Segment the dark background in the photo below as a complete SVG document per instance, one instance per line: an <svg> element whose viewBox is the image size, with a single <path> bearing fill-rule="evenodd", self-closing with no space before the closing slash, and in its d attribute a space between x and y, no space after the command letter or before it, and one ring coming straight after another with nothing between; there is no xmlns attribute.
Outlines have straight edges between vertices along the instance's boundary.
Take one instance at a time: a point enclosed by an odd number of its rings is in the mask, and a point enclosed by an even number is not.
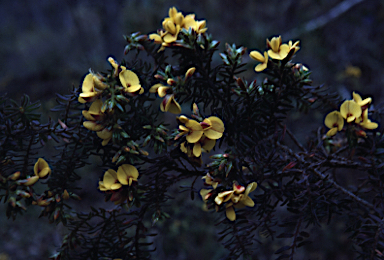
<svg viewBox="0 0 384 260"><path fill-rule="evenodd" d="M66 95L72 85L79 85L90 67L95 71L104 71L110 67L106 60L111 55L121 62L125 42L122 35L138 31L147 34L155 31L161 27L161 22L168 14L169 7L175 6L186 14L195 12L197 20L206 19L209 33L222 43L220 47L222 52L225 42L246 46L250 50L265 48L265 39L281 34L284 42L299 39L301 48L294 60L303 63L313 71L314 85L325 84L346 98L351 98L351 91L355 90L366 96L372 96L376 105L383 103L384 59L384 0L289 0L285 1L277 0L260 1L230 0L183 1L153 0L97 1L93 0L71 1L54 1L50 0L20 1L2 0L0 4L0 94L7 92L11 98L18 99L26 92L34 100L40 99L43 103L42 114L47 113L48 109L54 106L54 96L56 92ZM190 201L186 195L176 197L175 207L169 209L173 219L155 227L164 231L156 242L157 250L154 259L216 259L225 255L225 251L217 244L213 215L200 210L201 200ZM6 219L3 212L0 218L0 260L11 259L45 259L55 251L65 230L60 226L49 225L46 219L37 220L39 209L35 208L15 222ZM332 236L343 231L343 223L336 223L331 228L314 229L314 238L321 242L302 250L297 259L351 259L347 236ZM326 111L315 111L306 121L311 121L315 128L302 126L303 119L298 115L292 115L290 124L302 140L308 132L321 126ZM260 259L270 259L274 250L278 249L279 245L269 246L267 241L266 247L261 246L255 254ZM250 69L244 76L249 79L257 77L251 68L256 64L246 56ZM85 176L85 180L95 182L95 175ZM98 194L99 198L103 200L102 194Z"/></svg>

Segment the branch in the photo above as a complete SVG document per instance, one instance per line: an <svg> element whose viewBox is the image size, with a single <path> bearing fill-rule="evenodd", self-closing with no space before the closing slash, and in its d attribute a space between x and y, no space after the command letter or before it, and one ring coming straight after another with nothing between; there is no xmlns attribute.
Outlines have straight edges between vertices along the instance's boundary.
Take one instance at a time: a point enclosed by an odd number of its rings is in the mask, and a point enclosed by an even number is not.
<svg viewBox="0 0 384 260"><path fill-rule="evenodd" d="M340 3L334 7L325 14L318 17L309 21L302 26L293 29L284 35L284 38L290 38L288 39L298 38L299 35L311 32L312 31L316 30L324 26L332 21L346 12L351 8L356 5L364 1L365 0L344 0L344 1Z"/></svg>
<svg viewBox="0 0 384 260"><path fill-rule="evenodd" d="M318 170L310 166L307 167L314 172L321 180L327 181L332 184L335 188L339 190L360 204L361 204L369 208L378 213L379 213L374 205L359 197L354 194L350 191L341 186L334 181L330 179ZM277 142L278 146L286 151L291 155L295 157L298 161L304 164L306 162L305 161L302 157L295 153L289 148Z"/></svg>

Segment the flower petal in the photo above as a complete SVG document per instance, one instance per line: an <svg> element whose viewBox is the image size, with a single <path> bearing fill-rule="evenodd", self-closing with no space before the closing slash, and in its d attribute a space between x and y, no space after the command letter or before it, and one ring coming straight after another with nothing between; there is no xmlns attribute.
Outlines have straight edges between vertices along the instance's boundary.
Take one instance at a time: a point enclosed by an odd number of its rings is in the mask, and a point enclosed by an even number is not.
<svg viewBox="0 0 384 260"><path fill-rule="evenodd" d="M231 221L235 221L236 219L236 215L233 207L230 207L226 208L226 217Z"/></svg>

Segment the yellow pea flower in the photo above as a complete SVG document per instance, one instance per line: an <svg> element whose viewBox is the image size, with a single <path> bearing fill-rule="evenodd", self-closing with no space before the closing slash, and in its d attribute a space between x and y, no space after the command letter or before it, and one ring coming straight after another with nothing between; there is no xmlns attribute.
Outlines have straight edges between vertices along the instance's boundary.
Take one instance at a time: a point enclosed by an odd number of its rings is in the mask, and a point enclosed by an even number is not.
<svg viewBox="0 0 384 260"><path fill-rule="evenodd" d="M104 181L100 181L99 184L99 188L101 191L116 190L121 188L122 186L122 185L118 180L116 171L112 170L114 169L109 169L104 173L103 180Z"/></svg>
<svg viewBox="0 0 384 260"><path fill-rule="evenodd" d="M288 54L290 50L290 48L288 44L282 44L282 40L280 35L279 37L274 37L269 41L267 38L267 45L270 49L268 51L268 56L272 58L273 59L282 60L287 57Z"/></svg>
<svg viewBox="0 0 384 260"><path fill-rule="evenodd" d="M123 165L119 167L117 173L117 177L120 183L124 185L129 185L130 187L133 181L137 181L137 179L139 175L138 171L134 166L127 164L123 164Z"/></svg>
<svg viewBox="0 0 384 260"><path fill-rule="evenodd" d="M341 112L335 111L331 112L326 116L324 123L330 129L327 133L326 135L328 136L332 136L336 134L339 131L341 131L344 125L344 119L340 113Z"/></svg>
<svg viewBox="0 0 384 260"><path fill-rule="evenodd" d="M230 200L234 192L233 190L229 191L224 191L219 193L215 198L215 200L214 200L217 205L220 206L221 204Z"/></svg>
<svg viewBox="0 0 384 260"><path fill-rule="evenodd" d="M194 14L190 14L186 16L185 15L184 23L184 27L187 31L190 28L192 28L195 32L199 34L204 33L206 32L208 28L206 28L206 21L204 20L197 21L195 20L195 16Z"/></svg>
<svg viewBox="0 0 384 260"><path fill-rule="evenodd" d="M92 72L90 73L85 76L85 77L82 84L82 92L79 96L78 98L78 102L83 103L91 102L97 99L101 92L96 90Z"/></svg>
<svg viewBox="0 0 384 260"><path fill-rule="evenodd" d="M360 122L360 125L366 129L368 129L372 130L378 128L378 124L374 122L370 122L372 121L368 118L368 109L366 108L363 113L362 118L362 122Z"/></svg>
<svg viewBox="0 0 384 260"><path fill-rule="evenodd" d="M215 116L210 116L212 117L205 118L201 124L204 130L204 134L207 138L215 140L221 138L225 129L224 126L224 124L221 119Z"/></svg>
<svg viewBox="0 0 384 260"><path fill-rule="evenodd" d="M35 163L34 167L34 171L35 175L39 177L39 178L43 178L50 174L51 172L51 170L48 164L43 158L39 158L37 162Z"/></svg>
<svg viewBox="0 0 384 260"><path fill-rule="evenodd" d="M181 112L181 108L177 101L174 98L174 94L166 94L161 104L160 105L160 110L163 112L170 112L174 114L180 114Z"/></svg>
<svg viewBox="0 0 384 260"><path fill-rule="evenodd" d="M88 120L93 121L102 121L105 115L101 110L103 103L101 99L98 99L93 102L88 111L87 110L83 110L82 113L84 117Z"/></svg>
<svg viewBox="0 0 384 260"><path fill-rule="evenodd" d="M156 91L159 96L160 97L164 97L167 93L168 89L170 89L170 87L165 86L162 84L159 83L154 85L150 88L149 92L152 93L156 93Z"/></svg>
<svg viewBox="0 0 384 260"><path fill-rule="evenodd" d="M99 131L96 133L99 138L103 139L102 144L102 146L104 146L108 144L108 143L112 138L113 132L109 130L106 128L102 129L104 130Z"/></svg>
<svg viewBox="0 0 384 260"><path fill-rule="evenodd" d="M206 175L201 178L204 179L206 184L209 185L211 185L215 190L218 185L219 183L218 181L214 181L216 180L208 173Z"/></svg>
<svg viewBox="0 0 384 260"><path fill-rule="evenodd" d="M355 120L361 116L362 112L362 110L360 106L353 100L346 100L348 101L344 101L340 108L340 113L342 116L342 117L346 119L348 123L349 123Z"/></svg>
<svg viewBox="0 0 384 260"><path fill-rule="evenodd" d="M129 93L142 94L144 91L145 90L141 87L140 82L138 77L135 73L131 71L126 69L125 67L121 66L122 70L119 74L119 78L121 83L124 88L125 92Z"/></svg>
<svg viewBox="0 0 384 260"><path fill-rule="evenodd" d="M231 202L226 205L226 215L228 219L232 221L236 220L236 216L234 208L243 208L247 206L248 207L254 207L255 204L253 200L248 196L250 192L254 191L257 187L257 183L255 182L251 182L253 183L248 184L246 189L245 190L244 194L242 194L236 195L231 197Z"/></svg>
<svg viewBox="0 0 384 260"><path fill-rule="evenodd" d="M256 51L252 51L249 56L253 59L257 61L262 62L256 66L255 69L256 72L260 72L266 69L267 68L268 60L268 56L267 52L264 52L264 54L259 53L261 52Z"/></svg>
<svg viewBox="0 0 384 260"><path fill-rule="evenodd" d="M185 123L185 127L189 129L186 139L188 143L196 143L200 140L203 135L203 127L196 121L192 119L190 119Z"/></svg>

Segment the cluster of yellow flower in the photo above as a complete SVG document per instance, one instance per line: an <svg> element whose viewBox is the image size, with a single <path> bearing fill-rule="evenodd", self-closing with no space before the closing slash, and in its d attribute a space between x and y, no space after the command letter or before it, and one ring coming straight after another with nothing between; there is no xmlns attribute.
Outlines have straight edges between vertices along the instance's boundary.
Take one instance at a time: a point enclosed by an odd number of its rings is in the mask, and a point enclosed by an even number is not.
<svg viewBox="0 0 384 260"><path fill-rule="evenodd" d="M136 183L139 175L138 170L132 165L128 164L124 164L119 167L118 168L117 172L112 169L108 169L104 174L103 181L99 181L99 190L102 191L111 192L112 196L110 200L114 202L115 204L119 204L124 202L128 199L129 202L133 201L134 196L133 195L133 191L129 189L134 185L132 184ZM124 189L123 186L128 187L128 189Z"/></svg>
<svg viewBox="0 0 384 260"><path fill-rule="evenodd" d="M342 130L344 126L344 119L350 124L354 123L355 125L360 126L365 129L373 130L379 127L377 123L371 121L368 117L368 107L372 101L371 97L363 100L359 94L353 92L353 99L344 101L340 107L340 111L334 111L329 113L325 118L324 122L327 127L331 129L325 134L328 136L334 136L337 132ZM361 136L366 136L365 132L361 130L357 133Z"/></svg>
<svg viewBox="0 0 384 260"><path fill-rule="evenodd" d="M221 138L225 129L224 124L221 119L215 116L211 116L205 119L200 123L195 120L187 118L187 117L183 115L177 118L179 123L179 133L174 139L176 140L182 136L186 135L186 142L181 143L180 147L181 151L185 153L190 157L195 157L200 158L202 152L209 152L215 145L217 139ZM194 104L194 110L197 111L197 106L198 105Z"/></svg>
<svg viewBox="0 0 384 260"><path fill-rule="evenodd" d="M126 185L131 186L134 180L136 182L139 175L138 170L133 166L129 164L123 164L118 168L117 172L112 169L108 169L104 174L103 181L99 181L99 188L101 191L116 190L120 189L123 185Z"/></svg>
<svg viewBox="0 0 384 260"><path fill-rule="evenodd" d="M300 48L299 46L299 40L292 44L292 41L289 41L288 44L282 44L282 40L281 36L278 37L274 37L270 40L267 39L267 44L268 50L263 52L263 54L258 51L252 51L249 56L253 59L260 62L262 62L255 67L255 72L260 72L266 69L268 64L269 57L276 60L282 60L288 58L290 59Z"/></svg>
<svg viewBox="0 0 384 260"><path fill-rule="evenodd" d="M232 221L236 220L236 216L234 208L240 209L246 206L250 207L254 207L255 204L253 200L249 197L249 193L255 190L257 186L257 182L253 182L247 185L247 187L242 186L236 183L233 184L233 189L219 192L215 192L218 184L209 174L203 177L208 185L212 185L213 189L201 189L200 194L202 197L203 201L207 203L209 200L213 199L216 211L218 211L220 206L226 203L225 208L227 218Z"/></svg>
<svg viewBox="0 0 384 260"><path fill-rule="evenodd" d="M112 88L114 92L113 95L117 97L124 98L124 94L131 96L142 94L144 90L141 86L138 76L133 72L126 69L126 67L118 65L114 59L110 57L108 60L114 69L113 78L121 83L119 84L111 86L106 83L107 79L98 74L91 72L85 76L82 86L82 92L79 96L78 101L81 103L93 102L88 111L84 110L82 112L83 116L88 120L83 123L84 127L92 131L96 131L98 136L103 140L102 143L103 146L107 145L112 138L113 128L119 126L109 125L108 120L110 115L114 113L113 107L105 105L101 99L104 90ZM115 102L119 102L116 99Z"/></svg>
<svg viewBox="0 0 384 260"><path fill-rule="evenodd" d="M178 83L173 79L169 77L166 82L167 82L168 86L160 83L158 83L152 86L149 91L151 93L157 93L159 97L164 98L161 104L160 105L160 110L163 112L170 112L174 114L180 114L181 112L181 108L179 104L175 99L175 95L173 93L172 86L174 86ZM193 75L195 71L195 67L193 67L188 69L183 80L181 79L179 80L184 82ZM159 74L158 76L157 74L158 78L162 78Z"/></svg>
<svg viewBox="0 0 384 260"><path fill-rule="evenodd" d="M206 20L196 21L195 18L195 14L190 14L185 16L174 7L169 9L169 17L165 18L162 23L163 29L158 30L158 34L154 33L149 35L149 38L158 44L162 45L159 51L165 50L165 47L171 46L178 40L178 35L183 28L187 30L192 29L199 34L203 33L207 31L206 24Z"/></svg>

